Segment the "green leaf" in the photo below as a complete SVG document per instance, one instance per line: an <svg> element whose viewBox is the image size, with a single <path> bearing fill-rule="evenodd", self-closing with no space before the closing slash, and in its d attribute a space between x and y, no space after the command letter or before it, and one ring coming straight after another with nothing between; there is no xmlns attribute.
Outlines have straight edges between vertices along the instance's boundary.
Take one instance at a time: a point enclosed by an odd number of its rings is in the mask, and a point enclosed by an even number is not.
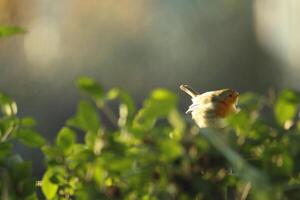
<svg viewBox="0 0 300 200"><path fill-rule="evenodd" d="M248 112L253 111L258 109L262 106L264 101L263 97L262 97L257 94L250 92L249 92L242 94L239 98L238 102L239 108L240 106L242 110L246 110Z"/></svg>
<svg viewBox="0 0 300 200"><path fill-rule="evenodd" d="M56 143L58 147L64 151L66 151L74 144L76 140L76 136L74 132L69 128L65 127L63 127L59 132L57 137L56 139Z"/></svg>
<svg viewBox="0 0 300 200"><path fill-rule="evenodd" d="M18 191L19 195L26 196L31 195L35 190L35 181L33 180L32 173L32 167L31 162L21 162L17 163L14 163L10 168L11 176L11 180L18 185Z"/></svg>
<svg viewBox="0 0 300 200"><path fill-rule="evenodd" d="M94 99L98 101L98 100L102 100L103 96L104 98L104 93L102 87L94 80L88 77L81 77L77 82L77 87L82 91L86 93L92 97Z"/></svg>
<svg viewBox="0 0 300 200"><path fill-rule="evenodd" d="M22 29L24 28L13 26L2 26L4 25L0 26L0 37L12 36L13 35L18 34L22 34L26 32L26 30Z"/></svg>
<svg viewBox="0 0 300 200"><path fill-rule="evenodd" d="M294 118L297 113L297 111L300 101L300 97L299 93L296 92L291 90L285 90L281 92L276 102L275 106L275 110L274 110L276 118L279 123L279 124L283 125L286 121L291 120Z"/></svg>
<svg viewBox="0 0 300 200"><path fill-rule="evenodd" d="M76 115L72 118L67 121L67 125L71 126L87 131L97 132L97 131L100 127L99 118L98 114L93 106L87 101L81 101L78 106Z"/></svg>
<svg viewBox="0 0 300 200"><path fill-rule="evenodd" d="M170 134L170 137L173 139L180 140L182 137L184 133L185 128L185 124L184 121L180 115L177 110L175 110L175 109L171 111L168 117L168 120L170 124L171 124L174 129Z"/></svg>
<svg viewBox="0 0 300 200"><path fill-rule="evenodd" d="M51 178L53 175L53 171L50 169L48 169L46 173L44 175L42 179L42 189L43 193L47 199L52 199L56 196L58 188L58 185L53 183L52 181L51 183Z"/></svg>
<svg viewBox="0 0 300 200"><path fill-rule="evenodd" d="M9 143L0 143L0 160L2 160L4 158L9 157L7 156L11 155L12 145Z"/></svg>
<svg viewBox="0 0 300 200"><path fill-rule="evenodd" d="M6 95L2 93L0 93L0 107L3 114L7 116L12 116L17 114L17 106L15 102L9 97Z"/></svg>
<svg viewBox="0 0 300 200"><path fill-rule="evenodd" d="M116 172L120 172L130 170L132 167L132 159L129 157L114 155L113 152L108 152L110 153L103 153L100 158L100 162L104 167L105 169L110 170Z"/></svg>
<svg viewBox="0 0 300 200"><path fill-rule="evenodd" d="M29 129L21 129L15 133L17 134L15 135L18 140L24 144L31 147L39 147L45 144L45 140L39 133Z"/></svg>
<svg viewBox="0 0 300 200"><path fill-rule="evenodd" d="M14 116L5 116L1 118L0 119L0 138L1 136L3 141L4 139L4 141L8 139L9 139L10 135L14 132L14 130L18 123L18 119ZM4 137L6 138L3 138Z"/></svg>
<svg viewBox="0 0 300 200"><path fill-rule="evenodd" d="M160 150L161 148L161 153L160 155L163 161L171 161L175 159L183 153L183 149L179 142L176 141L171 139L165 139L167 140L162 140L159 144Z"/></svg>
<svg viewBox="0 0 300 200"><path fill-rule="evenodd" d="M56 146L45 145L41 147L41 149L45 157L45 160L48 161L52 162L54 160L57 162L62 162L62 158L63 156L61 150L62 149L60 149Z"/></svg>
<svg viewBox="0 0 300 200"><path fill-rule="evenodd" d="M166 117L172 110L176 108L177 100L176 95L169 91L165 89L156 89L151 93L150 97L146 100L145 100L143 108L140 110L134 120L134 126L137 128L141 128L147 130L153 127L157 118Z"/></svg>
<svg viewBox="0 0 300 200"><path fill-rule="evenodd" d="M247 132L248 135L249 133L249 131L252 125L252 122L249 116L249 113L243 110L233 115L230 115L227 119L228 123L233 127L237 128L241 131L243 132Z"/></svg>
<svg viewBox="0 0 300 200"><path fill-rule="evenodd" d="M24 117L26 118L22 118L21 121L21 126L28 128L35 127L36 126L36 122L35 119L34 119L30 117Z"/></svg>
<svg viewBox="0 0 300 200"><path fill-rule="evenodd" d="M110 90L109 90L106 95L106 98L109 100L114 100L119 97L120 92L119 88L114 88Z"/></svg>
<svg viewBox="0 0 300 200"><path fill-rule="evenodd" d="M94 166L94 171L95 169L94 175L94 179L96 183L97 183L99 187L102 187L104 183L106 171L101 167L100 162L99 164Z"/></svg>
<svg viewBox="0 0 300 200"><path fill-rule="evenodd" d="M25 162L21 161L23 162L16 162L11 166L12 176L13 179L18 181L29 176L31 176L32 172L32 166L30 162Z"/></svg>
<svg viewBox="0 0 300 200"><path fill-rule="evenodd" d="M175 94L165 89L157 89L153 91L150 96L150 99L146 100L145 105L145 107L149 116L159 117L163 117L167 116L170 112L172 110L175 108L176 108L177 98Z"/></svg>
<svg viewBox="0 0 300 200"><path fill-rule="evenodd" d="M6 95L2 93L0 93L0 105L7 104L9 104L13 102L13 100L9 97Z"/></svg>
<svg viewBox="0 0 300 200"><path fill-rule="evenodd" d="M87 146L83 144L78 144L78 143L71 146L71 150L69 150L73 153L69 155L67 159L72 162L70 162L68 167L72 170L73 169L78 167L76 166L82 166L86 164L86 162L93 160L95 158L95 154L94 154L93 150L87 148Z"/></svg>

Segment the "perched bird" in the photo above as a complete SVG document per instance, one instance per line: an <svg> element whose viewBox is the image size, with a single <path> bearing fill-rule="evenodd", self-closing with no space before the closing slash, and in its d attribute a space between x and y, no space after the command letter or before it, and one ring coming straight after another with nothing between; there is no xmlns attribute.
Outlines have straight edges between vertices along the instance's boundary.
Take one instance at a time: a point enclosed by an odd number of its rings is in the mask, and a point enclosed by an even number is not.
<svg viewBox="0 0 300 200"><path fill-rule="evenodd" d="M180 85L180 89L187 93L187 94L191 96L192 103L186 113L191 113L192 117L200 128L210 127L213 128L224 128L226 125L224 120L229 114L237 112L236 106L238 99L239 93L233 90L229 89L223 89L214 91L206 92L201 94L197 92L187 85Z"/></svg>

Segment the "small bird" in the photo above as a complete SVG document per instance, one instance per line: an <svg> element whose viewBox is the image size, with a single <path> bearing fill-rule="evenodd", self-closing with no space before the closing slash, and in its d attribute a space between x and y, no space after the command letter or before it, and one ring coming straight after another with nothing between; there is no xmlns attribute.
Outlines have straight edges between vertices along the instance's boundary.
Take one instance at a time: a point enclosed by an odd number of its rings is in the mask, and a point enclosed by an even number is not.
<svg viewBox="0 0 300 200"><path fill-rule="evenodd" d="M238 99L239 93L231 89L224 89L213 91L206 92L201 94L197 92L187 85L180 85L180 89L187 93L187 94L191 96L192 104L186 112L187 114L191 113L192 117L196 123L200 128L208 128L206 127L215 128L223 128L226 126L225 119L229 114L237 112L237 108L236 107Z"/></svg>

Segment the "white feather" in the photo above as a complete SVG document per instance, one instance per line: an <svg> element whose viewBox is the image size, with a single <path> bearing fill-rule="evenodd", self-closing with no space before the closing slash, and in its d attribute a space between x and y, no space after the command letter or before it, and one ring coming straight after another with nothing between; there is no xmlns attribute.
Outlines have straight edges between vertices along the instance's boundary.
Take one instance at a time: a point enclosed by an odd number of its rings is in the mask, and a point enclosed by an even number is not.
<svg viewBox="0 0 300 200"><path fill-rule="evenodd" d="M215 110L215 106L216 107L214 103L210 101L207 101L213 93L213 91L210 91L196 96L191 99L193 103L189 106L189 109L185 112L187 113L191 113L192 117L200 128L209 127L216 127L221 128L225 127L225 123L224 119L217 117Z"/></svg>

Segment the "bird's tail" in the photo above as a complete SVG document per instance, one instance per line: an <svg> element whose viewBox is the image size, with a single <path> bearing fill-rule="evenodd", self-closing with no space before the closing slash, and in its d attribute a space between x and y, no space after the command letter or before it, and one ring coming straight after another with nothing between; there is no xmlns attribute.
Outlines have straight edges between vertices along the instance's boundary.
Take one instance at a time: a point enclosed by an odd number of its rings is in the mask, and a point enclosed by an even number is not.
<svg viewBox="0 0 300 200"><path fill-rule="evenodd" d="M189 95L193 98L197 96L198 95L200 94L187 85L180 85L180 89Z"/></svg>

